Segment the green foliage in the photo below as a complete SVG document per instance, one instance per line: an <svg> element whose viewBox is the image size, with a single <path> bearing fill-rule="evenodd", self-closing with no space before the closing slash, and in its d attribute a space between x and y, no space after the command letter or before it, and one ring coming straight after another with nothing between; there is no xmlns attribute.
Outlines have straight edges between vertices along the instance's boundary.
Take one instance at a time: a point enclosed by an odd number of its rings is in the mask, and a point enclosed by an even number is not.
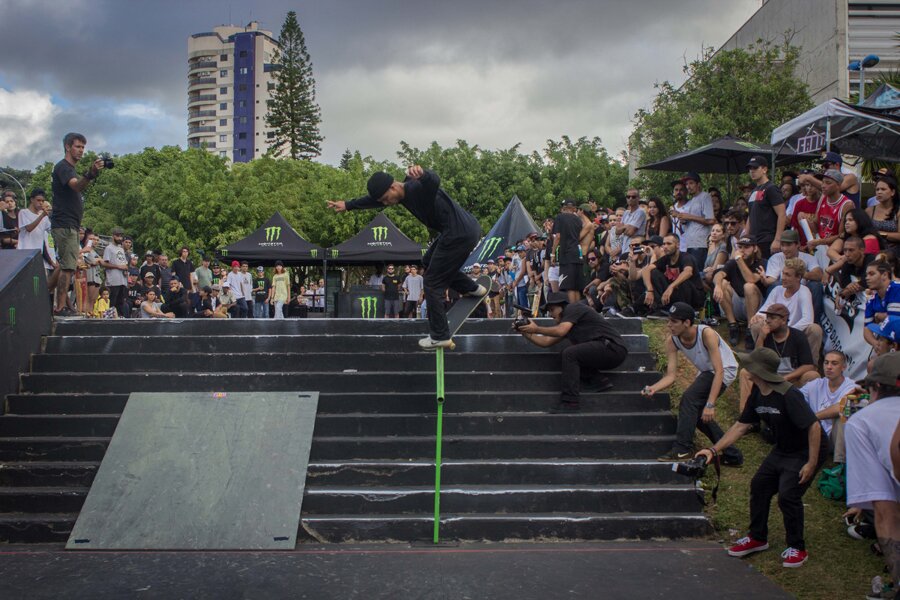
<svg viewBox="0 0 900 600"><path fill-rule="evenodd" d="M755 143L768 143L774 128L812 107L807 86L795 75L800 49L786 42L778 46L761 40L748 48L717 51L707 50L702 57L685 66L684 70L689 79L679 89L667 81L656 85L658 92L650 110L639 110L633 120L635 127L630 137L631 151L638 156L642 165L661 160L673 154L701 146L728 133ZM648 195L669 196L672 173L641 170L638 183ZM703 183L724 187L724 177L720 176Z"/></svg>
<svg viewBox="0 0 900 600"><path fill-rule="evenodd" d="M104 235L117 225L134 237L137 250L156 249L172 253L183 245L208 253L247 236L279 210L303 237L326 248L351 238L376 215L374 211L354 211L340 215L327 208L325 200L355 198L365 194L365 183L371 174L382 169L402 181L406 168L388 161L376 161L357 152L346 153L341 168L305 160L265 158L229 165L226 160L204 150L166 147L115 157L116 168L104 171L86 190L84 225ZM460 140L454 147L444 148L434 143L423 151L403 143L399 154L404 165L417 164L434 169L442 179L442 188L478 218L485 232L493 225L513 195L517 195L537 220L557 214L560 199L568 197L606 201L623 196L627 177L625 167L610 158L598 139L563 139L549 142L544 154L521 154L516 147L498 151L484 150ZM401 205L385 209L388 216L408 237L422 244L428 241L431 233ZM35 168L31 183L49 191L53 162ZM76 171L85 173L97 155L86 153Z"/></svg>
<svg viewBox="0 0 900 600"><path fill-rule="evenodd" d="M315 85L311 59L305 44L305 40L294 11L288 11L279 38L279 48L273 61L279 67L273 72L276 84L266 117L266 123L275 130L275 136L269 151L271 155L278 157L284 154L293 159L310 159L320 155L323 138L318 130L321 119L320 109L315 100Z"/></svg>
<svg viewBox="0 0 900 600"><path fill-rule="evenodd" d="M16 169L8 166L0 167L0 190L10 190L16 194L17 199L17 203L21 206L27 201L27 197L23 199L23 189L27 193L30 188L33 174L30 170L26 170Z"/></svg>

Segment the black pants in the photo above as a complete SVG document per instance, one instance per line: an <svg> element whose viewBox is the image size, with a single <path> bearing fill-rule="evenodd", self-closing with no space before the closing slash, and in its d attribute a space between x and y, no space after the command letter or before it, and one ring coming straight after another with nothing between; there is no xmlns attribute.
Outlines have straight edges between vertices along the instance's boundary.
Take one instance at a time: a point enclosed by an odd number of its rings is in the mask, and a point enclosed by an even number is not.
<svg viewBox="0 0 900 600"><path fill-rule="evenodd" d="M705 298L704 294L688 281L685 282L676 288L671 295L669 304L663 307L661 299L663 294L670 284L663 273L658 270L651 271L651 282L653 287L655 303L658 308L665 308L675 302L684 302L690 305L697 310L702 308Z"/></svg>
<svg viewBox="0 0 900 600"><path fill-rule="evenodd" d="M477 223L473 219L474 226L469 230L450 236L441 233L422 258L425 266L424 283L424 293L427 304L427 313L431 338L435 340L445 340L451 338L444 303L445 292L449 288L461 294L469 293L477 289L477 283L459 270L478 242L480 234Z"/></svg>
<svg viewBox="0 0 900 600"><path fill-rule="evenodd" d="M785 454L774 450L765 458L751 481L750 488L750 525L749 534L752 539L763 542L768 542L768 518L772 497L778 493L778 504L783 516L787 545L800 550L806 550L803 536L804 522L804 511L802 497L815 478L811 477L809 482L801 485L799 481L799 471L807 461L806 455L801 453ZM820 453L816 472L821 465L823 457Z"/></svg>
<svg viewBox="0 0 900 600"><path fill-rule="evenodd" d="M627 357L628 351L625 346L612 340L605 339L573 344L563 349L561 353L561 366L562 382L561 401L575 403L579 401L581 382L582 378L587 379L594 375L599 371L613 369L622 364Z"/></svg>
<svg viewBox="0 0 900 600"><path fill-rule="evenodd" d="M108 286L110 297L110 307L116 309L119 316L124 318L128 317L129 313L126 306L127 300L127 286L123 285L117 286Z"/></svg>
<svg viewBox="0 0 900 600"><path fill-rule="evenodd" d="M703 422L702 413L709 396L714 376L713 372L702 372L683 393L680 402L676 433L675 450L682 453L692 451L694 432L698 428L714 445L725 435L716 421ZM743 459L742 453L733 445L725 449L722 454L724 458L733 463L741 463ZM720 398L728 386L723 385L716 396Z"/></svg>

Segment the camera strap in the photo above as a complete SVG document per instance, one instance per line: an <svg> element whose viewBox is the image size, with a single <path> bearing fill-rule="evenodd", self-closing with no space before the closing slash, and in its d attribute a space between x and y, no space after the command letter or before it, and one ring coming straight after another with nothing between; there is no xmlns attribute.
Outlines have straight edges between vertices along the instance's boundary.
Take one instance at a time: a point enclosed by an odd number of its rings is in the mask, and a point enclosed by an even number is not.
<svg viewBox="0 0 900 600"><path fill-rule="evenodd" d="M720 457L717 451L713 448L709 448L713 454L713 459L712 463L716 474L716 481L711 494L712 504L716 504L718 492L720 485L720 478L721 474ZM708 505L704 498L703 502L704 506Z"/></svg>

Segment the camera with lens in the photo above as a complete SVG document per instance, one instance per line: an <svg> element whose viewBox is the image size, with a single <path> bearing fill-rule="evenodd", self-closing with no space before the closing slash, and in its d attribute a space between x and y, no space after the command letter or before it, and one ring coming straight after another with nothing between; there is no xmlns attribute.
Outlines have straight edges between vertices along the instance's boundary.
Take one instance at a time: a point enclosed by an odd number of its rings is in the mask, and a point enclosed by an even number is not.
<svg viewBox="0 0 900 600"><path fill-rule="evenodd" d="M109 153L102 153L99 158L103 161L104 169L114 169L115 164L113 159Z"/></svg>
<svg viewBox="0 0 900 600"><path fill-rule="evenodd" d="M674 463L672 466L672 471L682 476L694 479L699 479L703 477L708 466L706 460L703 456L699 456L687 461L680 463Z"/></svg>
<svg viewBox="0 0 900 600"><path fill-rule="evenodd" d="M522 306L514 303L513 306L515 309L521 311L522 316L516 318L513 322L513 329L517 330L531 322L531 320L525 315L531 313L531 308Z"/></svg>

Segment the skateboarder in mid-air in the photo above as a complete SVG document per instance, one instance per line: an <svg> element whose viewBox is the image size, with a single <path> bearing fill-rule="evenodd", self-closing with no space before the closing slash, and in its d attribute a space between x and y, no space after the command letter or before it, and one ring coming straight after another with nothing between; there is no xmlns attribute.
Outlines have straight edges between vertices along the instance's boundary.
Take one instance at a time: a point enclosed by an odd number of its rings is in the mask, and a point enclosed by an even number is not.
<svg viewBox="0 0 900 600"><path fill-rule="evenodd" d="M486 295L489 290L468 277L460 269L480 239L481 231L476 218L462 208L439 186L440 180L436 173L416 165L408 168L406 180L401 183L385 172L377 172L370 177L367 183L368 195L350 201L327 201L328 206L338 212L350 210L381 208L401 204L425 225L439 233L421 260L425 266L424 281L424 293L428 308L430 335L418 342L423 349L452 348L451 335L443 302L446 289L450 288L462 295L478 297Z"/></svg>

